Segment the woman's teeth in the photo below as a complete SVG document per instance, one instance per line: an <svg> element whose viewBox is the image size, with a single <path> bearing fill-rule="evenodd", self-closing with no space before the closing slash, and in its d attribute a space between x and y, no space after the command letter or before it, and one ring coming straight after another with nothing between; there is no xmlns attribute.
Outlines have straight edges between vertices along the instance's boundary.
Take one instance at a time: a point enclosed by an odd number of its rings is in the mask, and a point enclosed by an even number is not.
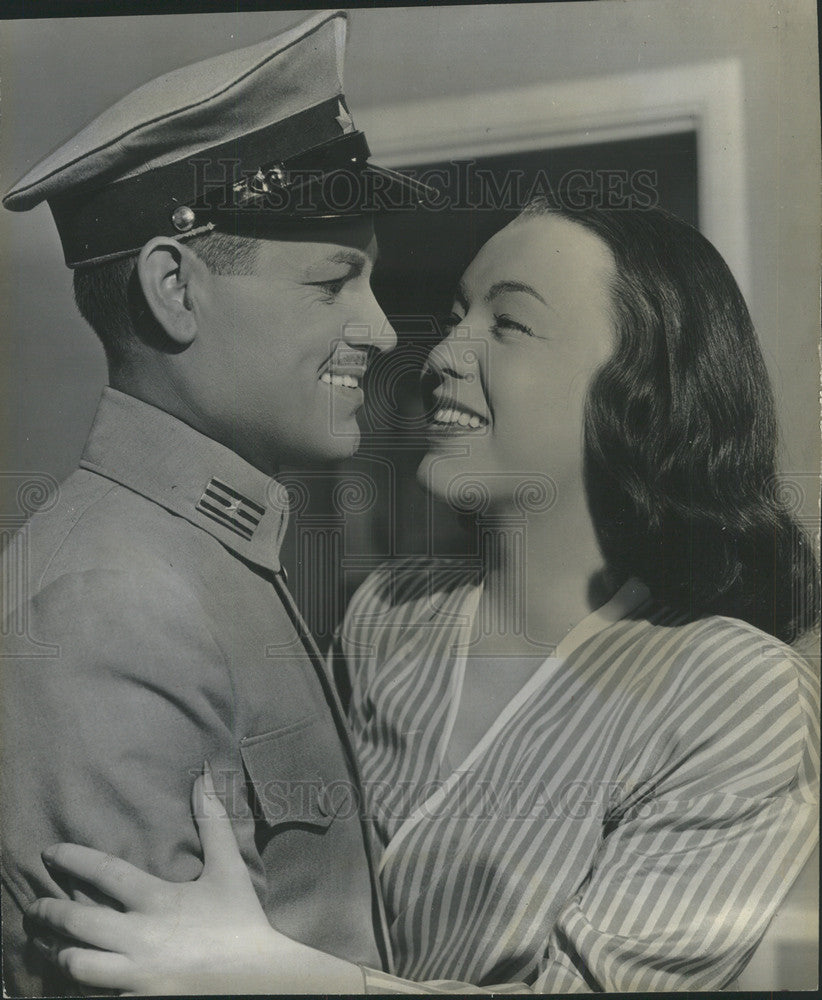
<svg viewBox="0 0 822 1000"><path fill-rule="evenodd" d="M434 423L445 425L452 425L457 424L462 427L468 427L472 429L476 429L480 427L487 426L488 421L480 416L472 414L456 409L448 409L437 410L432 418Z"/></svg>
<svg viewBox="0 0 822 1000"><path fill-rule="evenodd" d="M320 380L328 384L339 386L343 386L351 388L358 388L360 385L359 379L353 376L347 375L341 375L325 372L320 376Z"/></svg>

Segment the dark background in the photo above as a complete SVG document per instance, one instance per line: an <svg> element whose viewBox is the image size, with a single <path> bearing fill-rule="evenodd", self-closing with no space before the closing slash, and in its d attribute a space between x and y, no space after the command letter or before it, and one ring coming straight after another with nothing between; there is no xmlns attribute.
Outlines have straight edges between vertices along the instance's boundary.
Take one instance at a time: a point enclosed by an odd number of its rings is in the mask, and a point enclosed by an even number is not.
<svg viewBox="0 0 822 1000"><path fill-rule="evenodd" d="M654 178L652 194L657 203L696 225L698 217L697 137L694 131L642 138L488 157L456 164L442 162L414 166L417 177L429 172L433 185L459 207L444 211L382 214L376 222L380 253L373 279L374 292L398 334L398 349L377 359L370 369L362 418L363 440L359 454L340 468L306 475L293 470L289 481L301 484L283 557L293 590L321 644L327 641L345 603L371 567L390 557L417 554L475 556L475 535L444 505L432 500L416 485L415 472L424 451L419 375L423 359L440 337L440 322L451 310L453 289L482 244L517 215L514 188L492 208L493 191L505 192L504 180L513 171L521 172L520 193L534 191L543 177L542 191L578 203L589 196L591 178L596 191L611 178L613 205L632 197L648 198L648 186L634 194L630 180L642 170ZM361 497L365 482L373 483L374 497ZM498 182L490 187L481 172L490 171ZM339 492L345 482L353 483L349 498ZM473 181L467 188L457 185L460 175ZM335 595L318 601L317 594ZM366 502L369 509L356 512Z"/></svg>

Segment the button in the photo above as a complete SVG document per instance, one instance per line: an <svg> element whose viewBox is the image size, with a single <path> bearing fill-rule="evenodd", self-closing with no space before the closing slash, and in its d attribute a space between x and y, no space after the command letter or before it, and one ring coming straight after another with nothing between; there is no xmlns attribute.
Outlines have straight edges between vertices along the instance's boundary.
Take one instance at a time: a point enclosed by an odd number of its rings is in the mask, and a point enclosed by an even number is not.
<svg viewBox="0 0 822 1000"><path fill-rule="evenodd" d="M331 800L331 796L328 787L324 785L320 788L317 800L317 807L320 815L327 817L333 815L333 804Z"/></svg>

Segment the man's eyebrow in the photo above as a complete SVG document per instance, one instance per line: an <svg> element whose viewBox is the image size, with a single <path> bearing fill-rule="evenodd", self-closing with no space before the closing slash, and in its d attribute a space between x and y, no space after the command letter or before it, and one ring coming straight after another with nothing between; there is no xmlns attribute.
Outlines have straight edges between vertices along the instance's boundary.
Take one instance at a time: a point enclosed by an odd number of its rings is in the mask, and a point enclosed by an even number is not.
<svg viewBox="0 0 822 1000"><path fill-rule="evenodd" d="M376 257L376 251L372 254L354 249L342 248L333 253L326 259L328 263L336 263L346 265L351 269L351 277L358 277L362 272L367 262L374 264Z"/></svg>
<svg viewBox="0 0 822 1000"><path fill-rule="evenodd" d="M345 277L349 280L358 278L363 272L367 263L372 262L372 267L377 254L375 249L373 253L369 251L365 252L355 248L339 247L326 255L322 255L305 264L302 270L301 280L312 283L318 271L333 265L343 265L349 269Z"/></svg>
<svg viewBox="0 0 822 1000"><path fill-rule="evenodd" d="M539 292L531 286L523 282L514 280L502 280L493 284L485 296L485 303L489 302L499 295L508 292L521 292L530 295L547 307L549 305Z"/></svg>

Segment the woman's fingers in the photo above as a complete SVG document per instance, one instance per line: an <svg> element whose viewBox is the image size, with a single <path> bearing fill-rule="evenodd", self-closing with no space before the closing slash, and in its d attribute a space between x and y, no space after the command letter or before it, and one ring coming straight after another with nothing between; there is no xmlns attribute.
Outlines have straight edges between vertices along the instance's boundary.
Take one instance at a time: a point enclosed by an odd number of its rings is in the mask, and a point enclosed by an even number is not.
<svg viewBox="0 0 822 1000"><path fill-rule="evenodd" d="M226 811L215 789L211 770L207 762L203 774L195 782L192 794L192 803L193 813L198 826L203 852L204 876L232 882L241 876L247 879L247 869L241 855Z"/></svg>
<svg viewBox="0 0 822 1000"><path fill-rule="evenodd" d="M48 928L82 943L110 950L120 950L126 946L129 937L128 916L104 906L89 905L68 900L49 898L36 899L27 909L27 915Z"/></svg>
<svg viewBox="0 0 822 1000"><path fill-rule="evenodd" d="M48 848L42 852L42 858L47 868L75 876L94 886L129 909L139 909L144 900L157 891L158 880L123 860L94 849L74 844L62 843Z"/></svg>
<svg viewBox="0 0 822 1000"><path fill-rule="evenodd" d="M33 942L44 957L76 982L90 986L121 990L136 989L135 971L131 962L122 955L64 944L35 937Z"/></svg>

